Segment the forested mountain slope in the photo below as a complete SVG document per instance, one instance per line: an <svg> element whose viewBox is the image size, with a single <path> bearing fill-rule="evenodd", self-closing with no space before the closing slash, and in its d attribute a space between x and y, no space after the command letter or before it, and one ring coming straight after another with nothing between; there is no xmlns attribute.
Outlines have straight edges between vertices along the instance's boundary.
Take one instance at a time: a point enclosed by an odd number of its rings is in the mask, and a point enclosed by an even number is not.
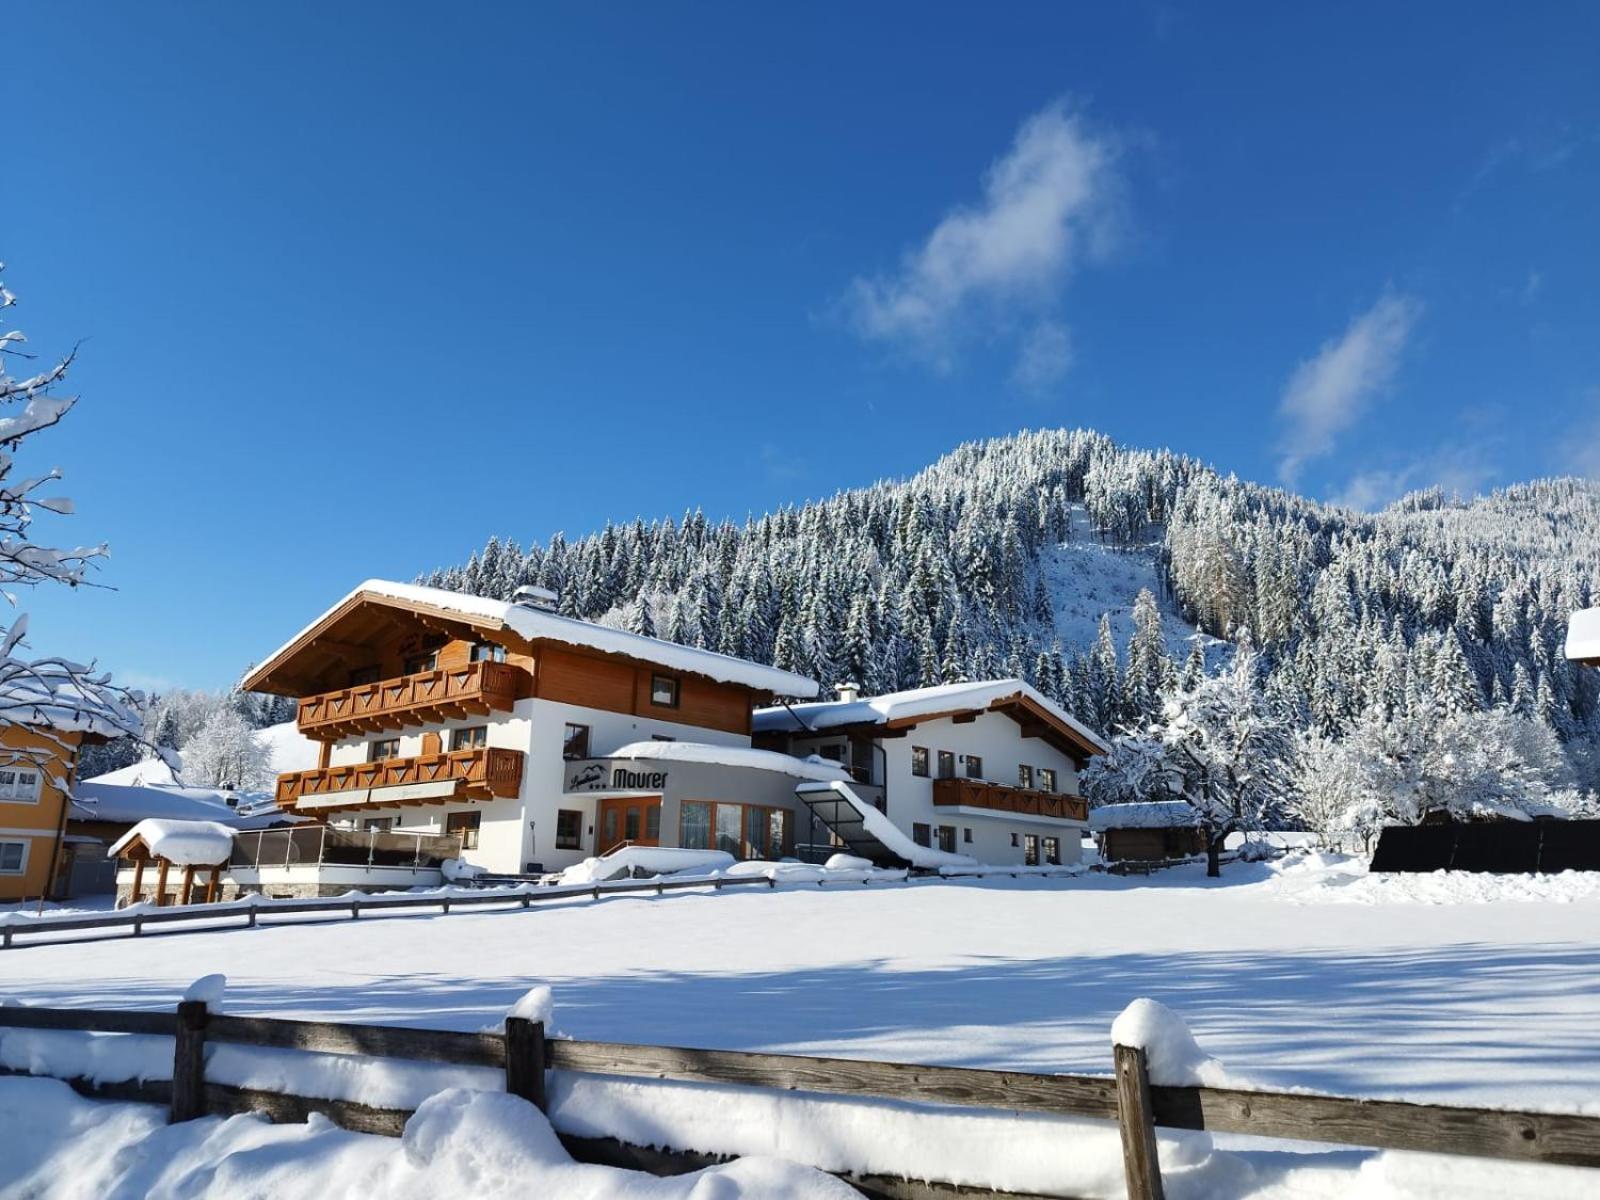
<svg viewBox="0 0 1600 1200"><path fill-rule="evenodd" d="M1107 732L1154 713L1161 688L1203 669L1202 655L1182 655L1183 643L1249 640L1259 651L1265 689L1305 728L1339 738L1364 718L1503 707L1534 717L1566 739L1590 739L1597 728L1597 674L1573 668L1560 653L1567 615L1591 602L1600 573L1600 486L1571 478L1522 484L1468 503L1420 492L1375 516L1337 508L1223 475L1185 455L1123 447L1092 431L1045 430L962 446L910 479L884 482L737 524L712 524L700 515L615 526L570 542L560 535L526 548L493 538L469 562L422 577L439 586L504 597L530 582L558 591L563 612L779 665L832 684L851 678L878 692L963 677L1021 674ZM1141 583L1155 594L1136 603Z"/></svg>

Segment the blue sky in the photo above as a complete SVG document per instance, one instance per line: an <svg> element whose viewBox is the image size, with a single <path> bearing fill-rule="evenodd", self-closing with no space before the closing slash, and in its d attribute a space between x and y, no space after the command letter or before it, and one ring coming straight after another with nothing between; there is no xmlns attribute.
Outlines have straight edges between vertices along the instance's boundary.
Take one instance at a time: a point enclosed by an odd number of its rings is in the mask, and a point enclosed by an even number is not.
<svg viewBox="0 0 1600 1200"><path fill-rule="evenodd" d="M46 353L83 339L72 418L29 444L24 469L61 466L80 515L40 525L59 540L111 542L103 590L25 596L37 650L93 656L141 686L224 685L357 581L460 561L492 532L524 541L693 508L730 517L913 471L964 440L1053 425L1095 427L1134 445L1175 447L1245 476L1372 506L1432 482L1469 491L1536 475L1600 470L1600 7L1512 5L1464 19L1456 5L815 5L782 13L752 5L23 3L7 8L6 171L0 238L17 324Z"/></svg>

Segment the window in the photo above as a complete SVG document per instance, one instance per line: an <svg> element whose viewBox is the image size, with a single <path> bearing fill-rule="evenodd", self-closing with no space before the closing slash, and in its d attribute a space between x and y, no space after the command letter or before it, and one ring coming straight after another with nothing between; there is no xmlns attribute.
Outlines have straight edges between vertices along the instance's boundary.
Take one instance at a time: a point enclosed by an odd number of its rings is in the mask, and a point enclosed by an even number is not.
<svg viewBox="0 0 1600 1200"><path fill-rule="evenodd" d="M940 850L949 853L954 853L956 848L956 827L940 825L938 829L938 845Z"/></svg>
<svg viewBox="0 0 1600 1200"><path fill-rule="evenodd" d="M1018 787L1025 789L1032 789L1034 785L1033 770L1031 766L1027 765L1019 765L1018 770Z"/></svg>
<svg viewBox="0 0 1600 1200"><path fill-rule="evenodd" d="M1046 836L1043 840L1044 861L1048 864L1053 865L1060 865L1060 842L1058 837Z"/></svg>
<svg viewBox="0 0 1600 1200"><path fill-rule="evenodd" d="M1039 789L1046 792L1056 792L1056 771L1051 768L1040 768L1038 772Z"/></svg>
<svg viewBox="0 0 1600 1200"><path fill-rule="evenodd" d="M1027 834L1024 838L1024 864L1032 866L1039 865L1039 839L1037 835Z"/></svg>
<svg viewBox="0 0 1600 1200"><path fill-rule="evenodd" d="M922 823L913 823L913 840L918 846L931 847L931 830L930 825Z"/></svg>
<svg viewBox="0 0 1600 1200"><path fill-rule="evenodd" d="M581 759L589 757L590 735L590 727L582 724L566 723L564 727L563 738L563 758L569 760Z"/></svg>
<svg viewBox="0 0 1600 1200"><path fill-rule="evenodd" d="M674 677L655 673L652 677L651 690L651 703L658 706L676 708L679 703L679 681Z"/></svg>
<svg viewBox="0 0 1600 1200"><path fill-rule="evenodd" d="M685 848L694 849L710 849L711 829L711 805L703 802L686 802L681 805L680 826L680 845Z"/></svg>
<svg viewBox="0 0 1600 1200"><path fill-rule="evenodd" d="M929 776L929 752L926 747L918 746L911 746L911 772L913 776L924 777Z"/></svg>
<svg viewBox="0 0 1600 1200"><path fill-rule="evenodd" d="M942 779L953 778L955 774L954 753L940 749L937 753L937 776Z"/></svg>
<svg viewBox="0 0 1600 1200"><path fill-rule="evenodd" d="M399 757L400 751L400 742L398 738L376 740L369 744L368 762L376 762Z"/></svg>
<svg viewBox="0 0 1600 1200"><path fill-rule="evenodd" d="M715 849L726 852L737 858L743 858L743 806L735 804L716 804L715 809Z"/></svg>
<svg viewBox="0 0 1600 1200"><path fill-rule="evenodd" d="M362 827L365 831L385 832L390 830L393 826L395 818L390 817L370 818L365 820Z"/></svg>
<svg viewBox="0 0 1600 1200"><path fill-rule="evenodd" d="M36 803L40 796L42 774L37 768L12 766L0 770L0 800L24 803Z"/></svg>
<svg viewBox="0 0 1600 1200"><path fill-rule="evenodd" d="M559 810L557 816L556 848L561 849L582 849L583 812L575 810Z"/></svg>
<svg viewBox="0 0 1600 1200"><path fill-rule="evenodd" d="M478 749L486 746L487 726L477 726L451 730L450 747L452 751L458 751Z"/></svg>
<svg viewBox="0 0 1600 1200"><path fill-rule="evenodd" d="M845 746L841 744L826 744L819 747L819 753L822 758L835 762L843 762L845 757Z"/></svg>
<svg viewBox="0 0 1600 1200"><path fill-rule="evenodd" d="M403 674L408 675L429 672L435 669L437 661L437 651L430 651L425 653L408 657L404 662Z"/></svg>
<svg viewBox="0 0 1600 1200"><path fill-rule="evenodd" d="M963 827L963 839L964 843L971 844L973 841L973 830L969 827Z"/></svg>
<svg viewBox="0 0 1600 1200"><path fill-rule="evenodd" d="M1019 846L1019 834L1013 831L1010 835L1010 845L1014 848Z"/></svg>
<svg viewBox="0 0 1600 1200"><path fill-rule="evenodd" d="M28 859L29 843L25 841L0 841L0 875L19 875L24 873Z"/></svg>
<svg viewBox="0 0 1600 1200"><path fill-rule="evenodd" d="M365 685L378 682L380 678L380 669L377 665L373 665L352 670L349 675L349 684L353 687Z"/></svg>
<svg viewBox="0 0 1600 1200"><path fill-rule="evenodd" d="M504 646L500 644L479 642L472 645L468 659L472 662L504 662L506 658L506 651Z"/></svg>
<svg viewBox="0 0 1600 1200"><path fill-rule="evenodd" d="M967 755L964 760L967 778L978 779L983 778L983 765L981 756Z"/></svg>
<svg viewBox="0 0 1600 1200"><path fill-rule="evenodd" d="M460 835L462 850L470 850L478 848L481 819L480 811L447 814L445 831L447 836Z"/></svg>

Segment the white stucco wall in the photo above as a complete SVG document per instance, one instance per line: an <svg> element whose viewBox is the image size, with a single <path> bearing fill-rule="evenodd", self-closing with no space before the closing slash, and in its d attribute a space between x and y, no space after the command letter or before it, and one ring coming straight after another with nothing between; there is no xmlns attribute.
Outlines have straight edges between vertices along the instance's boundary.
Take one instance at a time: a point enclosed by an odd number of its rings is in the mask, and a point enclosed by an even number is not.
<svg viewBox="0 0 1600 1200"><path fill-rule="evenodd" d="M989 863L1007 864L1024 862L1026 834L1059 838L1062 863L1078 862L1085 823L1020 817L1014 814L934 806L932 785L938 771L938 750L955 754L955 777L968 778L967 758L975 755L981 759L981 781L1018 787L1020 764L1034 768L1034 788L1038 788L1038 768L1054 768L1057 793L1078 794L1077 772L1072 759L1041 739L1023 737L1020 725L1002 713L982 713L970 722L958 723L949 718L923 722L901 737L878 739L872 757L873 783L884 785L888 816L908 836L916 823L956 828L956 851ZM826 744L843 746L846 763L849 753L845 736L822 733L814 738L794 739L791 750L797 754L821 753ZM912 747L926 747L929 758L929 777L912 775Z"/></svg>

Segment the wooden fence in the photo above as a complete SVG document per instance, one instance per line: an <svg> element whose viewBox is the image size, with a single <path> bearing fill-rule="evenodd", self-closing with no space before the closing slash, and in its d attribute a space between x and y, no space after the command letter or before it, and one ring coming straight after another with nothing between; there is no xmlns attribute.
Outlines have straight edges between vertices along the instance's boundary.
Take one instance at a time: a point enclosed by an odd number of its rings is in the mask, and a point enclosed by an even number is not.
<svg viewBox="0 0 1600 1200"><path fill-rule="evenodd" d="M904 1102L1105 1119L1119 1123L1130 1200L1158 1200L1163 1194L1154 1130L1198 1130L1374 1148L1450 1154L1600 1168L1600 1117L1452 1107L1307 1094L1151 1085L1142 1049L1114 1047L1114 1076L1057 1075L545 1038L542 1024L508 1017L503 1035L211 1014L203 1002L185 1001L174 1012L0 1007L0 1027L173 1036L173 1080L102 1084L76 1078L65 1081L86 1096L167 1104L173 1121L254 1110L277 1122L303 1122L314 1111L355 1132L399 1136L411 1112L223 1085L204 1079L206 1042L488 1067L504 1070L506 1090L544 1108L548 1070L891 1099ZM673 1175L720 1159L688 1147L660 1152L615 1140L560 1136L578 1159ZM878 1176L844 1176L866 1196L906 1200L953 1194L1005 1195L974 1188Z"/></svg>

